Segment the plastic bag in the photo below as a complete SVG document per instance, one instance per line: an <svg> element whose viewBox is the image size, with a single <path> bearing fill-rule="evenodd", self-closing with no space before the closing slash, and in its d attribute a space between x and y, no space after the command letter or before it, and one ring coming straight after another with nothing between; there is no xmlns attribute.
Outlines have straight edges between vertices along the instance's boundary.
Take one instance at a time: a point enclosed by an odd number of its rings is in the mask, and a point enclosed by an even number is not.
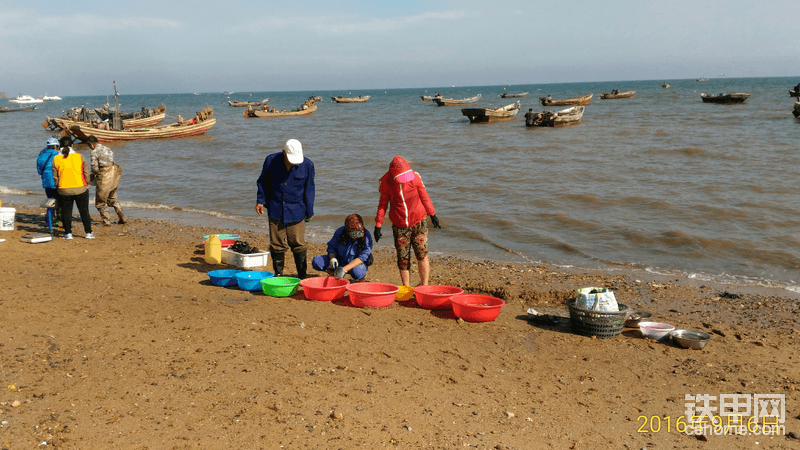
<svg viewBox="0 0 800 450"><path fill-rule="evenodd" d="M578 296L576 302L577 307L590 310L609 311L619 311L618 303L613 292L605 288L591 287L578 289Z"/></svg>

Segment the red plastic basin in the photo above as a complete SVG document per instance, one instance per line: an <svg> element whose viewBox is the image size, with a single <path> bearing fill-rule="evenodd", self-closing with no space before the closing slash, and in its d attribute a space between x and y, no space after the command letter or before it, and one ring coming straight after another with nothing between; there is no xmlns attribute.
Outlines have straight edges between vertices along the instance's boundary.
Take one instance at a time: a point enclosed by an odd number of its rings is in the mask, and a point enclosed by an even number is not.
<svg viewBox="0 0 800 450"><path fill-rule="evenodd" d="M396 293L400 290L398 286L386 283L357 283L347 285L346 288L349 293L350 301L354 306L385 307L390 306L395 300Z"/></svg>
<svg viewBox="0 0 800 450"><path fill-rule="evenodd" d="M338 280L333 277L316 277L304 279L299 283L302 287L305 298L309 300L322 301L332 301L340 299L345 295L346 288L351 283L343 278Z"/></svg>
<svg viewBox="0 0 800 450"><path fill-rule="evenodd" d="M418 286L413 289L418 307L426 309L451 309L452 305L450 299L453 295L461 294L465 291L458 287L442 285L427 285L425 286Z"/></svg>
<svg viewBox="0 0 800 450"><path fill-rule="evenodd" d="M502 299L486 295L468 294L460 294L450 297L454 314L459 318L469 322L487 322L494 321L499 315L501 308L505 303Z"/></svg>

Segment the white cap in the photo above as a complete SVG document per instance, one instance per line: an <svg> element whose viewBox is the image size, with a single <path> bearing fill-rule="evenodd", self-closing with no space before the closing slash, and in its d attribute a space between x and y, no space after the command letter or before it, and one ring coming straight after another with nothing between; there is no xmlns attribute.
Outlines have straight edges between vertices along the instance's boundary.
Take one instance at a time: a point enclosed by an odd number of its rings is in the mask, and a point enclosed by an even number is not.
<svg viewBox="0 0 800 450"><path fill-rule="evenodd" d="M284 152L290 164L298 164L302 163L304 159L303 155L302 144L298 140L294 139L289 139L285 144L284 148Z"/></svg>

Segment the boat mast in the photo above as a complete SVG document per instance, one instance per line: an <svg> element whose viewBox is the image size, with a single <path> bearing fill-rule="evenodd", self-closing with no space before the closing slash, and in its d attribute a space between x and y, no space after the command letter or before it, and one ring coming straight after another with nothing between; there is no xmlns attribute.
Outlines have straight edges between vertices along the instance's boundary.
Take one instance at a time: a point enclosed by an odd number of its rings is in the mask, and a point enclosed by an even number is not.
<svg viewBox="0 0 800 450"><path fill-rule="evenodd" d="M113 83L115 94L115 107L112 118L112 129L118 131L122 131L123 128L119 110L118 97L119 96L116 87L114 80Z"/></svg>

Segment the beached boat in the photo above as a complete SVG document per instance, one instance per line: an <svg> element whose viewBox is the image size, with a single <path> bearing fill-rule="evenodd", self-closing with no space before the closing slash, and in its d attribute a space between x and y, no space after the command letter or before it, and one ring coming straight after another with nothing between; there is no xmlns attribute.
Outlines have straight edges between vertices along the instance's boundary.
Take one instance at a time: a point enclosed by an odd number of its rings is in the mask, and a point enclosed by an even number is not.
<svg viewBox="0 0 800 450"><path fill-rule="evenodd" d="M48 116L42 126L46 129L52 130L63 129L81 123L98 129L102 124L107 123L112 120L113 112L108 109L108 105L104 105L102 109L73 108L65 113L61 118L51 118ZM129 129L153 126L163 121L166 116L166 108L163 104L154 109L142 108L141 112L135 113L121 113L122 123L123 129Z"/></svg>
<svg viewBox="0 0 800 450"><path fill-rule="evenodd" d="M520 101L502 107L494 108L465 108L461 110L463 115L469 118L471 123L489 123L493 122L511 120L515 118L520 109Z"/></svg>
<svg viewBox="0 0 800 450"><path fill-rule="evenodd" d="M358 97L344 97L340 95L335 97L331 96L332 101L339 103L362 103L367 102L370 98L370 96L363 96L359 95Z"/></svg>
<svg viewBox="0 0 800 450"><path fill-rule="evenodd" d="M55 101L62 100L62 98L58 96L48 96L45 94L42 98L43 101Z"/></svg>
<svg viewBox="0 0 800 450"><path fill-rule="evenodd" d="M571 125L579 123L585 110L585 106L575 106L559 111L546 111L539 113L530 112L525 115L527 127L559 127Z"/></svg>
<svg viewBox="0 0 800 450"><path fill-rule="evenodd" d="M529 92L523 92L521 93L507 93L499 94L499 97L504 98L515 98L528 96Z"/></svg>
<svg viewBox="0 0 800 450"><path fill-rule="evenodd" d="M17 112L25 112L34 111L37 105L33 104L32 105L28 105L16 107L4 107L0 106L0 113Z"/></svg>
<svg viewBox="0 0 800 450"><path fill-rule="evenodd" d="M20 104L32 104L43 103L43 99L37 99L27 95L21 95L21 94L17 97L8 101L10 102Z"/></svg>
<svg viewBox="0 0 800 450"><path fill-rule="evenodd" d="M265 105L269 102L269 98L265 98L260 101L228 101L230 107L241 107L258 106Z"/></svg>
<svg viewBox="0 0 800 450"><path fill-rule="evenodd" d="M584 105L588 105L594 94L588 94L579 97L563 99L554 99L549 95L546 97L540 97L540 103L544 106L569 106Z"/></svg>
<svg viewBox="0 0 800 450"><path fill-rule="evenodd" d="M297 110L278 110L275 108L270 108L265 105L257 108L249 107L243 112L243 116L247 118L263 118L280 117L303 116L309 115L316 111L318 107L315 103L317 98L313 96L308 98Z"/></svg>
<svg viewBox="0 0 800 450"><path fill-rule="evenodd" d="M432 99L438 106L460 106L476 104L479 99L480 99L482 94L478 94L472 97L459 99L447 99L440 97Z"/></svg>
<svg viewBox="0 0 800 450"><path fill-rule="evenodd" d="M662 84L662 88L670 88L671 86L671 85L665 82L665 83Z"/></svg>
<svg viewBox="0 0 800 450"><path fill-rule="evenodd" d="M736 104L745 102L752 94L746 93L735 93L712 95L701 93L701 97L703 102L708 103L731 104Z"/></svg>
<svg viewBox="0 0 800 450"><path fill-rule="evenodd" d="M88 139L88 136L93 135L101 142L125 140L176 138L200 135L208 131L217 121L213 117L213 109L209 107L197 112L194 118L190 120L183 120L179 114L177 123L144 128L125 129L121 131L106 129L94 128L84 123L78 123L63 129L64 132L84 142Z"/></svg>
<svg viewBox="0 0 800 450"><path fill-rule="evenodd" d="M421 96L422 101L433 102L434 98L442 98L442 96L440 94L436 93L435 95L431 96L424 96L426 95Z"/></svg>
<svg viewBox="0 0 800 450"><path fill-rule="evenodd" d="M614 90L610 93L605 93L601 94L600 99L611 99L630 98L637 92L635 90L620 92L618 90Z"/></svg>

